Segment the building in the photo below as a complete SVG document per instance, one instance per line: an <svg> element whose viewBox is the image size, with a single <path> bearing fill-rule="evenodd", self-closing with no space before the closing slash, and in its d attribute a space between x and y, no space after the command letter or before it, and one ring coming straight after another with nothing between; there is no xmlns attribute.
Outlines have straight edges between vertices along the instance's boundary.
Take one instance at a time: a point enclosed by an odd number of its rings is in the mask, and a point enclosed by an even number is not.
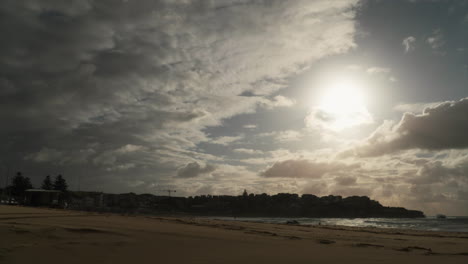
<svg viewBox="0 0 468 264"><path fill-rule="evenodd" d="M29 189L25 191L25 199L24 203L25 205L34 206L58 206L59 204L62 192L60 191L55 190L35 189Z"/></svg>

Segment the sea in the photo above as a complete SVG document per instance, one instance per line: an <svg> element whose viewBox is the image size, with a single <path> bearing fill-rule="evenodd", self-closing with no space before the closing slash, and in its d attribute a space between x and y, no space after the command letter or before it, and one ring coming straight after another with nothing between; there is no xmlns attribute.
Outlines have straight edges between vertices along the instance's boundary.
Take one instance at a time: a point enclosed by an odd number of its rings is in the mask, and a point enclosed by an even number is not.
<svg viewBox="0 0 468 264"><path fill-rule="evenodd" d="M416 230L433 231L456 232L468 232L468 216L448 216L445 218L438 218L435 216L429 216L425 218L281 218L241 217L210 217L214 219L233 221L246 221L266 223L285 223L288 221L296 220L302 225L334 225L356 227L369 227L386 228L403 229Z"/></svg>

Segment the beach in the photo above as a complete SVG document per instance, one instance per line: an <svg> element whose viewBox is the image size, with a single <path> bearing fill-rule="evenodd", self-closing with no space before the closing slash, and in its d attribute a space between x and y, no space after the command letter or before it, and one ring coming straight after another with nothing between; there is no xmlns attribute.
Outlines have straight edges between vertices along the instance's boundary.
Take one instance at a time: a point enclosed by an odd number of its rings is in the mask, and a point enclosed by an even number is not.
<svg viewBox="0 0 468 264"><path fill-rule="evenodd" d="M196 217L129 216L112 214L104 214L52 209L34 208L0 205L0 263L134 263L327 263L466 263L468 259L468 233L458 232L442 232L336 226L298 225L274 224L218 220Z"/></svg>

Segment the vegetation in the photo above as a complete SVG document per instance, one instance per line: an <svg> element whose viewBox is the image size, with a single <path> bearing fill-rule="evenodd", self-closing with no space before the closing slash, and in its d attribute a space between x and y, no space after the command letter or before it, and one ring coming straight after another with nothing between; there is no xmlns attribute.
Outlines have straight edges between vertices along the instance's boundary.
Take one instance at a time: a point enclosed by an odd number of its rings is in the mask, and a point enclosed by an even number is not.
<svg viewBox="0 0 468 264"><path fill-rule="evenodd" d="M53 186L53 189L56 190L60 191L65 192L68 190L68 186L66 182L66 181L60 173L55 179Z"/></svg>
<svg viewBox="0 0 468 264"><path fill-rule="evenodd" d="M10 185L5 188L5 190L2 190L2 200L7 200L11 202L16 200L19 203L24 203L26 195L26 190L34 188L29 178L24 176L21 172L17 172L17 174L13 178ZM63 192L59 197L60 203L65 202L68 198L68 186L66 181L63 176L59 174L52 183L51 176L47 175L41 184L41 188L47 190L57 190Z"/></svg>
<svg viewBox="0 0 468 264"><path fill-rule="evenodd" d="M47 190L51 190L53 189L53 185L51 180L50 175L47 175L42 184L41 188Z"/></svg>
<svg viewBox="0 0 468 264"><path fill-rule="evenodd" d="M11 195L16 199L20 198L24 196L26 190L29 189L33 188L33 187L29 178L28 177L24 177L21 172L18 172L12 180L12 184L8 187Z"/></svg>

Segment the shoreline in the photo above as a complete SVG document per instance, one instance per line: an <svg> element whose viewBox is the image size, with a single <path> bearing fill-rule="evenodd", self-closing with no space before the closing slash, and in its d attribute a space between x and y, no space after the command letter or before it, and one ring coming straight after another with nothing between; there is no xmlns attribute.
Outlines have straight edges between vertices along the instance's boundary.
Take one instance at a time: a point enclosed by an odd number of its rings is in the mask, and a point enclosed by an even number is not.
<svg viewBox="0 0 468 264"><path fill-rule="evenodd" d="M319 225L297 224L276 223L236 220L213 219L201 217L177 217L169 216L163 217L155 216L157 217L144 216L151 219L179 222L187 224L201 224L205 223L208 227L210 222L232 223L257 224L264 225L294 227L301 227L323 229L343 231L371 233L377 234L400 235L432 237L461 238L468 239L468 232L456 231L443 231L425 230L378 227L363 227L340 225Z"/></svg>
<svg viewBox="0 0 468 264"><path fill-rule="evenodd" d="M396 261L404 263L465 263L468 259L468 232L446 232L336 226L296 225L217 220L189 216L185 217L104 214L91 212L9 206L0 206L0 262L11 263L28 263L43 257L49 264L59 263L63 257L70 263L153 263L157 261L169 261L173 263L260 263L264 262L277 263L310 263L314 261L333 263L392 263Z"/></svg>
<svg viewBox="0 0 468 264"><path fill-rule="evenodd" d="M342 220L369 219L378 219L399 220L403 219L407 220L422 219L429 219L436 220L435 216L427 216L420 218L376 217L351 218L341 217L317 217L313 218L305 217L275 217L269 216L265 217L261 216L236 216L198 215L194 215L186 213L168 213L164 212L160 213L119 213L106 211L90 210L91 211L72 209L67 209L47 207L35 207L20 205L14 205L0 204L0 206L39 209L61 212L74 212L78 213L106 215L123 216L158 218L169 218L192 219L199 219L240 222L266 224L283 224L285 225L300 226L332 228L341 228L364 230L369 229L373 230L378 229L383 232L393 230L391 231L404 232L431 232L453 234L459 233L460 235L466 234L468 237L468 231L435 230L412 228L385 227L381 226L357 226L334 224L313 224L300 222L303 220L316 219L338 219ZM297 220L300 224L288 224L284 222L273 222L250 220L255 218L262 219L281 219L285 221L290 220ZM466 218L468 219L468 216L447 216L447 219Z"/></svg>
<svg viewBox="0 0 468 264"><path fill-rule="evenodd" d="M303 223L302 220L319 219L329 220L332 219L346 220L365 219L377 219L400 220L404 219L407 220L430 219L435 220L435 216L428 216L417 218L391 217L368 217L358 218L336 217L286 217L264 216L234 216L212 215L201 215L185 213L184 212L170 213L163 212L159 213L120 213L104 211L90 211L70 209L57 209L60 210L64 210L76 212L108 214L125 216L127 215L132 216L178 218L196 218L212 220L229 221L234 221L258 223L277 224L285 224L280 222L257 221L253 219L281 219L285 221L290 220L297 220L301 226L314 226L320 224ZM362 228L377 228L385 230L389 229L393 230L410 231L437 232L460 233L468 233L468 231L450 230L433 230L413 228L384 227L382 226L357 226L334 224L322 224L322 226L336 226ZM447 216L447 219L462 218L468 218L468 216ZM54 209L56 208L38 207L32 207L35 208L50 209Z"/></svg>
<svg viewBox="0 0 468 264"><path fill-rule="evenodd" d="M440 229L432 229L426 228L422 225L419 227L399 227L398 225L407 224L415 224L419 220L434 221L439 219L433 218L416 218L418 219L410 218L305 218L283 217L240 217L236 218L232 217L206 216L200 218L229 221L239 221L263 223L283 224L289 221L296 221L303 226L337 226L361 228L374 228L407 231L417 231L459 233L464 233L468 234L468 226L463 228L449 228L450 226L446 222L445 225L440 225ZM464 219L468 220L468 217L463 216L461 217L452 217L443 220L447 221ZM365 223L353 223L352 221L362 221ZM351 221L349 224L344 224L343 221ZM406 223L398 222L400 221L406 221ZM415 223L408 223L413 221ZM371 223L367 222L371 220ZM443 224L445 223L438 223Z"/></svg>
<svg viewBox="0 0 468 264"><path fill-rule="evenodd" d="M313 224L300 222L301 220L310 219L338 219L342 220L369 219L385 219L394 220L405 219L409 220L420 219L436 219L435 216L426 216L423 218L399 218L395 217L379 218L374 217L356 218L334 217L318 217L314 218L302 217L279 217L243 216L239 217L229 216L203 215L193 215L186 213L153 213L149 214L141 213L121 213L102 211L92 211L46 207L35 207L20 205L14 205L0 204L0 209L2 206L9 207L26 208L44 210L49 210L52 212L65 212L74 213L93 214L109 216L110 215L127 217L141 217L159 219L192 219L208 220L232 222L238 222L279 225L311 227L321 227L331 229L341 229L362 231L366 231L378 230L385 233L386 231L396 231L394 232L387 232L388 234L399 233L419 233L432 232L442 234L447 234L447 238L452 234L458 234L462 236L466 235L468 238L468 231L464 231L434 230L411 228L383 227L381 226L357 226L334 224ZM298 224L288 224L285 222L280 222L256 221L255 218L262 219L269 219L296 220L300 223ZM447 216L447 219L462 218L468 218L468 216Z"/></svg>

